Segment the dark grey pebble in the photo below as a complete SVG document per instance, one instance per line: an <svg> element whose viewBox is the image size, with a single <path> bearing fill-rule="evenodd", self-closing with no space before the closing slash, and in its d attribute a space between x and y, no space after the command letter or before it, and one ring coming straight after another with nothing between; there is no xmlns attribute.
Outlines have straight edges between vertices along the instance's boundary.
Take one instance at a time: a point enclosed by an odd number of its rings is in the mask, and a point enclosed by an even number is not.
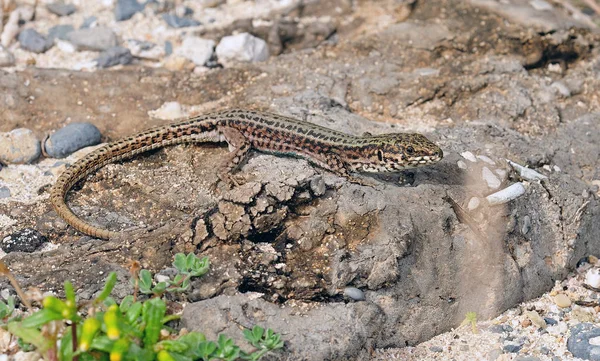
<svg viewBox="0 0 600 361"><path fill-rule="evenodd" d="M74 27L71 25L56 25L49 29L48 36L48 40L54 42L55 39L65 40L69 40L67 38L67 34L73 31L74 31Z"/></svg>
<svg viewBox="0 0 600 361"><path fill-rule="evenodd" d="M81 29L91 28L97 21L98 20L96 16L92 16L85 18L80 28Z"/></svg>
<svg viewBox="0 0 600 361"><path fill-rule="evenodd" d="M513 329L511 326L507 325L494 325L489 328L489 330L490 332L495 333L505 333L503 332L509 333L513 331Z"/></svg>
<svg viewBox="0 0 600 361"><path fill-rule="evenodd" d="M357 288L353 287L346 287L343 292L345 296L346 296L356 301L361 301L365 300L365 295L363 291Z"/></svg>
<svg viewBox="0 0 600 361"><path fill-rule="evenodd" d="M3 187L0 187L0 199L5 198L6 198L10 197L11 193L9 188L5 186L1 186ZM0 168L1 170L1 165Z"/></svg>
<svg viewBox="0 0 600 361"><path fill-rule="evenodd" d="M555 319L547 317L544 317L544 321L545 321L547 325L551 326L559 324L557 323L559 322L555 320Z"/></svg>
<svg viewBox="0 0 600 361"><path fill-rule="evenodd" d="M173 46L171 42L169 41L165 41L164 45L165 51L165 55L168 56L172 54L173 50Z"/></svg>
<svg viewBox="0 0 600 361"><path fill-rule="evenodd" d="M512 344L507 344L503 346L503 350L508 353L516 353L520 351L522 349L523 345L524 344L514 344L510 343Z"/></svg>
<svg viewBox="0 0 600 361"><path fill-rule="evenodd" d="M73 13L77 10L76 6L72 4L66 4L62 2L55 2L47 5L47 9L51 12L59 16L67 16Z"/></svg>
<svg viewBox="0 0 600 361"><path fill-rule="evenodd" d="M101 137L100 131L92 123L72 123L55 132L46 140L45 147L47 154L54 158L63 158L82 148L100 143Z"/></svg>
<svg viewBox="0 0 600 361"><path fill-rule="evenodd" d="M126 48L120 46L116 46L108 49L101 53L99 57L96 60L98 68L107 68L118 65L126 65L132 63L133 57L130 50Z"/></svg>
<svg viewBox="0 0 600 361"><path fill-rule="evenodd" d="M95 28L78 29L67 34L67 40L75 45L78 49L98 51L102 51L118 45L116 34L109 28L105 27L93 27Z"/></svg>
<svg viewBox="0 0 600 361"><path fill-rule="evenodd" d="M443 349L441 347L437 346L432 346L428 349L433 352L439 353L443 352Z"/></svg>
<svg viewBox="0 0 600 361"><path fill-rule="evenodd" d="M545 355L547 355L551 354L551 350L548 348L544 346L543 345L540 349L540 352Z"/></svg>
<svg viewBox="0 0 600 361"><path fill-rule="evenodd" d="M197 21L197 20L185 17L179 17L174 14L163 14L163 18L167 24L171 27L175 28L179 28L195 26L201 25L201 22Z"/></svg>
<svg viewBox="0 0 600 361"><path fill-rule="evenodd" d="M25 228L11 234L0 241L0 247L5 253L16 252L25 252L30 253L35 251L41 247L47 240L47 238L35 229Z"/></svg>
<svg viewBox="0 0 600 361"><path fill-rule="evenodd" d="M43 53L49 49L53 46L53 42L48 40L47 38L33 29L25 29L19 34L18 38L21 48L36 53Z"/></svg>
<svg viewBox="0 0 600 361"><path fill-rule="evenodd" d="M570 328L570 333L571 335L567 341L567 348L574 356L585 360L600 361L600 345L594 345L590 343L590 340L594 338L600 337L600 328L591 323L580 323Z"/></svg>
<svg viewBox="0 0 600 361"><path fill-rule="evenodd" d="M116 21L122 21L130 19L134 14L143 10L146 4L141 4L136 0L118 0L115 6L114 12Z"/></svg>

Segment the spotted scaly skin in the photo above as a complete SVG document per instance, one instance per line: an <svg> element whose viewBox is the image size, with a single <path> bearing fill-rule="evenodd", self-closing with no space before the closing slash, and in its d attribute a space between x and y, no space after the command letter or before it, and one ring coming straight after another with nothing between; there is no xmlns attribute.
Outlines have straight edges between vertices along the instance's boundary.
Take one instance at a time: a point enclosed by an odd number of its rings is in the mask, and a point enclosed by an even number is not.
<svg viewBox="0 0 600 361"><path fill-rule="evenodd" d="M107 164L126 159L153 149L181 143L216 142L226 141L232 149L227 160L219 171L219 178L227 183L231 182L230 174L245 158L251 149L282 155L291 155L301 157L322 168L356 181L350 174L354 172L392 172L404 169L434 164L443 158L443 153L441 149L422 135L399 133L369 136L353 136L310 123L274 114L255 111L239 110L229 110L188 118L172 124L151 129L106 145L97 149L78 161L61 174L51 190L50 197L56 212L70 225L82 233L98 238L107 239L116 237L119 233L100 228L90 224L76 216L65 202L67 193L78 181Z"/></svg>

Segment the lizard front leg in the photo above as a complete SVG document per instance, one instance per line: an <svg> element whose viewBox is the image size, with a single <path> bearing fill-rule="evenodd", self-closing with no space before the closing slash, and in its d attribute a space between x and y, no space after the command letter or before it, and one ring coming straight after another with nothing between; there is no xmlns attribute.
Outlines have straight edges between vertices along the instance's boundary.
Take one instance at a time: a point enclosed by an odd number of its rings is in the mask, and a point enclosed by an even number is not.
<svg viewBox="0 0 600 361"><path fill-rule="evenodd" d="M237 169L241 163L245 160L251 147L251 143L239 130L228 127L221 127L217 130L222 134L229 145L230 149L230 153L226 160L221 166L218 171L218 178L229 186L232 184L239 185L237 181L231 176L231 172Z"/></svg>

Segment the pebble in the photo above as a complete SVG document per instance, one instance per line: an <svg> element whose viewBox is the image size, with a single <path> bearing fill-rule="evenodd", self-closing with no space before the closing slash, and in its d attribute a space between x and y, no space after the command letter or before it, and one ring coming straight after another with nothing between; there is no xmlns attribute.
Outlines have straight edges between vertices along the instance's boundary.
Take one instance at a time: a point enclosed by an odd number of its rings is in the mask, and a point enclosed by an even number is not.
<svg viewBox="0 0 600 361"><path fill-rule="evenodd" d="M506 203L512 200L517 198L525 193L526 189L522 183L515 183L510 186L506 188L494 193L487 196L486 199L489 205L498 205Z"/></svg>
<svg viewBox="0 0 600 361"><path fill-rule="evenodd" d="M537 327L544 329L548 326L547 325L544 319L544 318L541 317L537 311L526 311L525 313L529 320L534 323Z"/></svg>
<svg viewBox="0 0 600 361"><path fill-rule="evenodd" d="M516 163L509 160L507 160L507 161L512 168L524 179L530 181L543 180L548 178L544 175L529 168L524 167Z"/></svg>
<svg viewBox="0 0 600 361"><path fill-rule="evenodd" d="M443 352L443 348L438 346L432 346L428 349L433 352L439 353Z"/></svg>
<svg viewBox="0 0 600 361"><path fill-rule="evenodd" d="M75 46L71 43L67 41L60 40L56 40L56 44L57 48L66 53L74 53L76 50Z"/></svg>
<svg viewBox="0 0 600 361"><path fill-rule="evenodd" d="M96 26L97 24L97 20L98 20L96 16L91 16L86 18L85 18L81 26L80 25L80 29L91 28Z"/></svg>
<svg viewBox="0 0 600 361"><path fill-rule="evenodd" d="M143 10L146 4L141 4L136 0L117 0L114 11L115 19L118 21L122 21L130 19L134 14Z"/></svg>
<svg viewBox="0 0 600 361"><path fill-rule="evenodd" d="M488 168L483 166L482 171L482 177L485 181L490 189L497 189L500 187L501 183L500 179Z"/></svg>
<svg viewBox="0 0 600 361"><path fill-rule="evenodd" d="M133 57L130 50L127 48L119 46L115 46L106 50L101 53L97 59L95 59L99 68L107 68L118 65L125 65L129 64L133 61Z"/></svg>
<svg viewBox="0 0 600 361"><path fill-rule="evenodd" d="M465 162L461 160L457 161L457 166L461 169L466 170L468 168Z"/></svg>
<svg viewBox="0 0 600 361"><path fill-rule="evenodd" d="M110 29L106 27L97 27L93 28L78 29L67 34L67 40L74 44L79 49L86 50L103 51L118 45L116 34Z"/></svg>
<svg viewBox="0 0 600 361"><path fill-rule="evenodd" d="M600 329L591 323L580 323L570 328L570 336L567 341L567 349L576 357L586 360L600 361L600 346L591 340L600 337Z"/></svg>
<svg viewBox="0 0 600 361"><path fill-rule="evenodd" d="M15 64L15 58L13 54L7 49L1 45L0 46L0 67L6 67L11 66Z"/></svg>
<svg viewBox="0 0 600 361"><path fill-rule="evenodd" d="M54 42L56 38L57 39L64 40L68 40L67 38L67 34L73 31L74 31L74 27L71 25L66 24L68 25L56 25L49 29L48 34L48 40Z"/></svg>
<svg viewBox="0 0 600 361"><path fill-rule="evenodd" d="M547 325L552 326L557 325L558 323L558 321L552 318L546 317L544 317L544 320Z"/></svg>
<svg viewBox="0 0 600 361"><path fill-rule="evenodd" d="M572 303L570 299L567 295L560 293L562 294L557 294L557 295L553 297L553 300L556 305L562 308L566 308L571 306Z"/></svg>
<svg viewBox="0 0 600 361"><path fill-rule="evenodd" d="M56 2L52 3L46 5L47 9L52 13L59 16L67 16L73 14L77 9L75 5L71 4L66 4L62 2Z"/></svg>
<svg viewBox="0 0 600 361"><path fill-rule="evenodd" d="M161 47L151 42L146 41L142 41L134 39L130 39L126 41L126 47L130 50L132 55L141 58L148 59L161 60L165 55L165 50Z"/></svg>
<svg viewBox="0 0 600 361"><path fill-rule="evenodd" d="M15 232L4 238L0 243L0 247L5 253L16 252L25 252L30 253L35 251L40 248L43 244L47 242L47 238L35 229L30 228L26 228Z"/></svg>
<svg viewBox="0 0 600 361"><path fill-rule="evenodd" d="M598 289L600 288L600 270L597 268L592 268L587 271L585 279L585 283L589 286Z"/></svg>
<svg viewBox="0 0 600 361"><path fill-rule="evenodd" d="M551 84L551 87L555 89L564 97L569 97L571 96L571 92L569 89L563 82L559 81L556 81Z"/></svg>
<svg viewBox="0 0 600 361"><path fill-rule="evenodd" d="M162 17L165 22L172 28L182 28L187 27L198 26L202 23L192 18L186 17L180 17L174 14L163 14Z"/></svg>
<svg viewBox="0 0 600 361"><path fill-rule="evenodd" d="M176 55L173 55L166 58L163 65L167 70L174 71L181 71L185 69L189 70L193 70L195 66L193 62L185 57Z"/></svg>
<svg viewBox="0 0 600 361"><path fill-rule="evenodd" d="M531 0L530 3L530 4L535 10L542 11L549 11L553 10L553 6L549 3L544 0Z"/></svg>
<svg viewBox="0 0 600 361"><path fill-rule="evenodd" d="M476 162L477 160L473 153L469 151L464 151L466 152L462 152L461 155L463 158L471 162Z"/></svg>
<svg viewBox="0 0 600 361"><path fill-rule="evenodd" d="M503 346L503 351L509 353L517 353L522 349L523 345L524 344L519 344L509 343Z"/></svg>
<svg viewBox="0 0 600 361"><path fill-rule="evenodd" d="M326 189L326 185L324 180L322 176L318 175L310 179L310 183L309 184L312 191L314 195L318 197L323 195L325 193Z"/></svg>
<svg viewBox="0 0 600 361"><path fill-rule="evenodd" d="M49 49L53 46L53 42L48 39L44 36L33 29L26 29L21 31L18 38L21 48L36 53L43 53Z"/></svg>
<svg viewBox="0 0 600 361"><path fill-rule="evenodd" d="M0 133L0 161L6 163L25 164L30 163L40 157L41 153L41 147L39 141L31 130L23 128L18 128L6 133Z"/></svg>
<svg viewBox="0 0 600 361"><path fill-rule="evenodd" d="M484 155L478 155L477 158L491 165L495 165L495 162L490 158Z"/></svg>
<svg viewBox="0 0 600 361"><path fill-rule="evenodd" d="M187 36L183 41L180 47L176 49L175 54L181 56L190 60L195 64L199 66L203 65L212 57L214 50L215 42L212 40L202 38L195 36Z"/></svg>
<svg viewBox="0 0 600 361"><path fill-rule="evenodd" d="M180 103L176 102L166 102L159 108L155 110L148 112L148 115L153 118L164 120L172 120L183 117L183 110Z"/></svg>
<svg viewBox="0 0 600 361"><path fill-rule="evenodd" d="M269 52L267 44L265 41L259 38L255 37L248 33L243 33L235 35L223 37L216 48L216 53L220 61L257 62L267 60L269 56Z"/></svg>
<svg viewBox="0 0 600 361"><path fill-rule="evenodd" d="M52 134L47 140L45 144L45 149L47 154L54 158L63 158L82 148L100 143L101 137L100 131L92 123L71 123Z"/></svg>
<svg viewBox="0 0 600 361"><path fill-rule="evenodd" d="M477 197L472 197L469 201L467 207L469 211L471 211L477 209L480 205L480 199Z"/></svg>
<svg viewBox="0 0 600 361"><path fill-rule="evenodd" d="M9 198L11 194L9 187L3 186L1 187L0 188L0 199Z"/></svg>
<svg viewBox="0 0 600 361"><path fill-rule="evenodd" d="M531 230L531 218L529 215L525 215L523 218L521 230L521 232L524 236L525 235Z"/></svg>
<svg viewBox="0 0 600 361"><path fill-rule="evenodd" d="M353 287L346 287L343 292L345 296L346 296L356 301L363 301L366 299L363 291L357 288Z"/></svg>

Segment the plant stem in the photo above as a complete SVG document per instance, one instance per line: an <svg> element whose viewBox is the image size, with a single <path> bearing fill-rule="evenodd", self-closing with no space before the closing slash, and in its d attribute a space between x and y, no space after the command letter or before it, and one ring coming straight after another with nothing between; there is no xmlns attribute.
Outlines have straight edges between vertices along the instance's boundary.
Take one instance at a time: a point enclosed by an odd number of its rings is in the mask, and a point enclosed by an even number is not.
<svg viewBox="0 0 600 361"><path fill-rule="evenodd" d="M73 322L71 323L72 343L72 347L74 354L77 350L77 327L75 322ZM78 357L79 356L75 355L72 360L74 361L78 361Z"/></svg>
<svg viewBox="0 0 600 361"><path fill-rule="evenodd" d="M0 261L0 274L1 274L7 277L17 293L23 303L27 308L30 311L32 311L32 307L31 304L26 297L18 282L14 277L4 262Z"/></svg>

